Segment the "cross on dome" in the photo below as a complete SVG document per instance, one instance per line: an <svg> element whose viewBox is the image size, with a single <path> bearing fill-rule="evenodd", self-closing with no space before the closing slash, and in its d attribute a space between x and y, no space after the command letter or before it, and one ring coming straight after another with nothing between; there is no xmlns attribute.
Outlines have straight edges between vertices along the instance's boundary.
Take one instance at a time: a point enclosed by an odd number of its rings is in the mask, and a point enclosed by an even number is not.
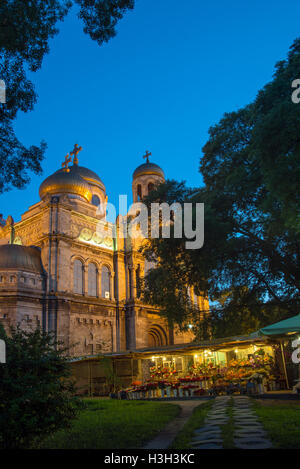
<svg viewBox="0 0 300 469"><path fill-rule="evenodd" d="M145 162L149 163L149 156L152 156L152 153L147 150L145 155L142 157L148 161Z"/></svg>
<svg viewBox="0 0 300 469"><path fill-rule="evenodd" d="M80 148L77 143L76 143L73 150L70 154L74 156L73 163L73 164L78 165L78 153L83 150L82 149L81 145Z"/></svg>
<svg viewBox="0 0 300 469"><path fill-rule="evenodd" d="M73 159L69 156L69 152L65 157L65 161L62 163L62 167L63 167L65 172L69 172L70 170L68 166L69 164L72 160Z"/></svg>

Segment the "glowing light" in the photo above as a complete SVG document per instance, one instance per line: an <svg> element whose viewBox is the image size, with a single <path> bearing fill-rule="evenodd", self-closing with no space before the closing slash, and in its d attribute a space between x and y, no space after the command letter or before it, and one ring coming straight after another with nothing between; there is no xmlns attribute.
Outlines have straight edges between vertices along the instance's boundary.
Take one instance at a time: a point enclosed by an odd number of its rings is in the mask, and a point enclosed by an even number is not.
<svg viewBox="0 0 300 469"><path fill-rule="evenodd" d="M238 353L238 349L235 349L234 352L237 353Z"/></svg>
<svg viewBox="0 0 300 469"><path fill-rule="evenodd" d="M194 356L197 360L198 356L196 353Z"/></svg>
<svg viewBox="0 0 300 469"><path fill-rule="evenodd" d="M193 327L192 323L191 325L190 323L188 327L190 328L188 329L190 329L194 328Z"/></svg>

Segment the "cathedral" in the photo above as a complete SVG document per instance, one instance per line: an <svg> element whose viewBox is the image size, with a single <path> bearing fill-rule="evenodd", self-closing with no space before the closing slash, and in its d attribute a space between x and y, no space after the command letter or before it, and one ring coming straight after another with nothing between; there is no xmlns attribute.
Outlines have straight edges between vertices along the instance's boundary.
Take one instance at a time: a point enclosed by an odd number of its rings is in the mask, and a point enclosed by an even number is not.
<svg viewBox="0 0 300 469"><path fill-rule="evenodd" d="M106 219L107 194L105 185L95 172L79 164L79 153L82 148L76 144L71 154L66 157L62 167L43 181L39 189L40 201L28 209L16 223L10 215L5 221L0 215L0 319L5 328L19 324L21 328L28 330L39 326L45 330L54 332L58 340L63 342L68 349L71 356L78 357L89 356L101 353L112 353L149 348L154 349L167 345L188 343L193 340L192 328L189 332L182 332L170 327L154 307L143 303L140 290L140 280L151 266L141 255L138 240L121 237L116 225ZM147 151L146 161L133 171L132 184L133 199L136 203L149 193L155 185L165 180L164 172L159 166L149 161L150 155ZM191 289L194 303L201 309L208 310L207 300L196 296Z"/></svg>

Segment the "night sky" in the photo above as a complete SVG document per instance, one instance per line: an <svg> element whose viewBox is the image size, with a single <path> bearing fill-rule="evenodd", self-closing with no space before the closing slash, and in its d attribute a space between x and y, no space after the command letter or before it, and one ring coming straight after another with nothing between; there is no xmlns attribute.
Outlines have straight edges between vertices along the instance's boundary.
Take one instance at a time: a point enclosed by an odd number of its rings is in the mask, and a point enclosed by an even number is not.
<svg viewBox="0 0 300 469"><path fill-rule="evenodd" d="M61 167L64 157L77 142L84 150L79 154L80 164L97 172L105 184L109 201L116 204L119 194L131 194L132 173L137 166L145 161L141 158L147 149L152 152L152 161L160 165L169 179L186 180L190 186L199 186L203 182L198 171L201 150L207 139L209 127L218 122L224 113L238 109L254 99L258 90L272 78L275 62L285 58L292 41L300 35L300 4L294 1L259 0L217 0L213 2L198 0L137 0L135 9L127 14L117 27L118 35L102 48L83 33L82 24L77 18L75 8L71 11L64 22L59 25L60 32L50 43L50 53L45 57L41 70L30 75L39 96L34 112L19 115L15 125L18 137L25 145L38 144L43 138L48 144L42 176L32 176L31 183L23 191L15 189L0 196L0 211L6 218L10 213L17 222L30 205L39 201L38 188L43 179Z"/></svg>

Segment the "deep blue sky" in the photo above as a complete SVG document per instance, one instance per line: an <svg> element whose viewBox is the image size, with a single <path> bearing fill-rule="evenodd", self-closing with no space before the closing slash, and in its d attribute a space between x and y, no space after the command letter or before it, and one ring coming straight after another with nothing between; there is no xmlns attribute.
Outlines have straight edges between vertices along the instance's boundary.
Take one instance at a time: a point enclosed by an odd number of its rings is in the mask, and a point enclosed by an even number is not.
<svg viewBox="0 0 300 469"><path fill-rule="evenodd" d="M300 4L290 0L217 0L213 2L198 0L137 0L135 9L127 14L119 24L117 36L101 48L82 32L82 23L76 18L76 11L72 10L64 22L59 25L60 33L50 42L50 52L45 58L41 70L30 75L40 98L33 112L19 116L15 125L18 137L25 145L38 144L43 138L49 145L43 165L44 174L40 177L32 176L30 185L22 191L15 189L0 196L0 211L6 216L11 213L17 222L27 208L39 200L38 189L42 180L60 167L64 157L76 142L84 147L80 155L80 164L96 171L105 183L110 203L117 203L118 194L131 194L132 171L143 162L142 157L147 148L153 153L152 161L161 165L167 177L186 181L191 186L201 185L201 176L198 171L201 149L206 141L209 127L218 121L224 113L234 110L250 102L262 86L271 79L275 63L285 57L293 40L300 35Z"/></svg>

